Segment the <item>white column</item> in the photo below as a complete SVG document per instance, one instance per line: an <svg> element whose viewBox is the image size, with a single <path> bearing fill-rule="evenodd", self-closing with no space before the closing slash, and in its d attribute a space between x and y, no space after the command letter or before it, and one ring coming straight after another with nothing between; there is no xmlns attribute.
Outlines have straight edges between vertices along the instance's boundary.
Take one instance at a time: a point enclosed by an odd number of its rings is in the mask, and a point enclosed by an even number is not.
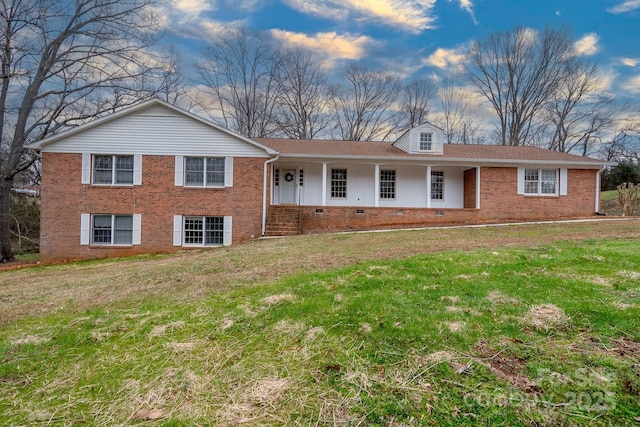
<svg viewBox="0 0 640 427"><path fill-rule="evenodd" d="M431 208L431 166L427 166L427 175L426 179L427 189L427 202L426 206L427 208Z"/></svg>
<svg viewBox="0 0 640 427"><path fill-rule="evenodd" d="M480 209L480 187L481 183L480 178L480 173L481 169L479 165L476 168L476 209Z"/></svg>
<svg viewBox="0 0 640 427"><path fill-rule="evenodd" d="M374 192L375 190L374 198L374 206L377 207L379 206L380 183L380 166L379 164L375 164L374 175Z"/></svg>
<svg viewBox="0 0 640 427"><path fill-rule="evenodd" d="M323 161L322 168L322 206L326 206L327 200L327 163Z"/></svg>

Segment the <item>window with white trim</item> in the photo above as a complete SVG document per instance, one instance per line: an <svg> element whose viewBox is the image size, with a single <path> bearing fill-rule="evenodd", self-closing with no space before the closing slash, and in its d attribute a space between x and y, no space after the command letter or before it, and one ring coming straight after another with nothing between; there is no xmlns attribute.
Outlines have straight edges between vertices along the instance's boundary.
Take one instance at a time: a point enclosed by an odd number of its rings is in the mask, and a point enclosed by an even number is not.
<svg viewBox="0 0 640 427"><path fill-rule="evenodd" d="M206 187L223 187L225 184L225 157L184 157L185 164L184 168L185 178L185 186Z"/></svg>
<svg viewBox="0 0 640 427"><path fill-rule="evenodd" d="M557 195L558 191L558 169L524 169L524 194L531 195Z"/></svg>
<svg viewBox="0 0 640 427"><path fill-rule="evenodd" d="M331 169L331 198L347 198L347 169Z"/></svg>
<svg viewBox="0 0 640 427"><path fill-rule="evenodd" d="M396 170L380 170L380 199L395 199L396 183Z"/></svg>
<svg viewBox="0 0 640 427"><path fill-rule="evenodd" d="M432 142L433 134L429 132L421 132L420 134L419 145L419 150L422 151L431 151L432 149Z"/></svg>
<svg viewBox="0 0 640 427"><path fill-rule="evenodd" d="M134 155L93 155L93 183L100 185L133 185L134 181Z"/></svg>
<svg viewBox="0 0 640 427"><path fill-rule="evenodd" d="M95 245L133 245L133 215L93 215L91 226L91 243Z"/></svg>
<svg viewBox="0 0 640 427"><path fill-rule="evenodd" d="M203 217L199 216L185 216L183 229L184 241L184 245L209 246L218 246L224 244L224 216Z"/></svg>
<svg viewBox="0 0 640 427"><path fill-rule="evenodd" d="M431 200L444 200L444 171L431 171Z"/></svg>

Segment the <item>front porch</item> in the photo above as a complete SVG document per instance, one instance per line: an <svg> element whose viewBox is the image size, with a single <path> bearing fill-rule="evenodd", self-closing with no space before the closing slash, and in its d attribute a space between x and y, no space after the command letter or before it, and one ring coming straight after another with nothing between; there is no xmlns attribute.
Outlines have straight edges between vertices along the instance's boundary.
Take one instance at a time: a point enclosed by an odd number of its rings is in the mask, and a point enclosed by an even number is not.
<svg viewBox="0 0 640 427"><path fill-rule="evenodd" d="M413 208L442 209L479 209L480 166L461 166L391 162L383 163L359 162L307 161L281 161L273 164L270 171L270 205L296 205L310 207L390 208L394 209Z"/></svg>

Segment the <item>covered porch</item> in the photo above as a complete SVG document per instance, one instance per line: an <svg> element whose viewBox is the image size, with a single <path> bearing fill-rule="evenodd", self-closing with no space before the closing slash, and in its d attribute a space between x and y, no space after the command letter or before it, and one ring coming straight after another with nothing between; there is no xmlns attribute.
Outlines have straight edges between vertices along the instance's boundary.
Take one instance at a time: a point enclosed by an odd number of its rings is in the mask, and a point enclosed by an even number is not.
<svg viewBox="0 0 640 427"><path fill-rule="evenodd" d="M430 224L474 221L480 202L480 166L466 166L419 162L369 161L311 160L287 160L273 162L270 171L270 198L265 235L285 235L317 232L321 230L331 231L403 227Z"/></svg>

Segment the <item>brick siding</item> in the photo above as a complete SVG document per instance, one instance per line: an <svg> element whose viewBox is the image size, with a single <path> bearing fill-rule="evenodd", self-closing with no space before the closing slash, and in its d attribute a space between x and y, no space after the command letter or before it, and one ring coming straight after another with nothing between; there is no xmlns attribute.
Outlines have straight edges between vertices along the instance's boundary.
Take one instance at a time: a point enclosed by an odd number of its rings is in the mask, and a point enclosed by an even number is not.
<svg viewBox="0 0 640 427"><path fill-rule="evenodd" d="M174 187L174 175L175 161L173 156L142 156L142 186L106 187L81 184L82 154L43 153L41 239L40 256L43 261L66 259L120 256L142 253L174 251L182 248L173 246L173 215L233 216L232 240L236 243L259 237L261 233L263 159L234 157L234 186L222 189ZM80 217L82 213L97 214L141 214L141 245L122 247L88 246L80 245Z"/></svg>

